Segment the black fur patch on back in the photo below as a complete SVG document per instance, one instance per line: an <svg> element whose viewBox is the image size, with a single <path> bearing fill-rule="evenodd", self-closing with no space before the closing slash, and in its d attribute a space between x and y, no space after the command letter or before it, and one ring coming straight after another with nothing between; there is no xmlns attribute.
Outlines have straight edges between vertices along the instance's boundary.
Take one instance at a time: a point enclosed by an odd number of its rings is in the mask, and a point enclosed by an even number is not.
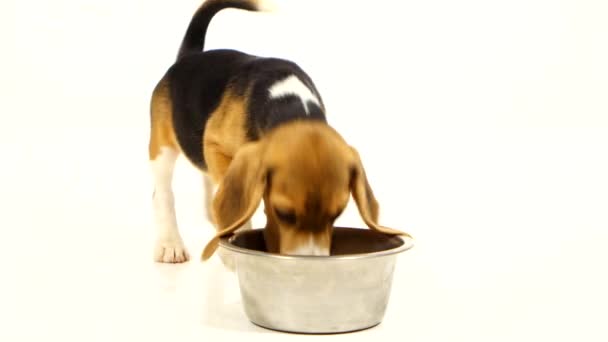
<svg viewBox="0 0 608 342"><path fill-rule="evenodd" d="M173 110L173 124L178 142L186 157L194 164L203 170L207 168L202 146L206 123L209 117L218 106L228 86L239 96L245 96L250 90L245 130L249 140L255 140L271 129L282 123L298 119L305 120L309 119L326 121L322 99L310 78L295 63L281 59L256 57L233 50L213 50L185 56L176 62L167 73L171 94ZM291 75L295 75L318 99L321 106L308 102L308 114L298 96L288 96L270 99L269 87Z"/></svg>
<svg viewBox="0 0 608 342"><path fill-rule="evenodd" d="M205 126L210 114L217 108L226 89L243 64L255 57L231 50L213 50L207 52L185 56L172 66L168 73L173 107L173 123L178 143L189 160L201 169L207 168L202 148L202 139L204 135Z"/></svg>
<svg viewBox="0 0 608 342"><path fill-rule="evenodd" d="M255 140L268 131L282 123L288 122L296 119L303 120L309 119L326 121L322 99L312 81L301 68L292 62L280 59L268 58L252 63L250 72L255 79L252 90L248 113L248 138ZM308 114L305 109L300 98L294 95L277 98L270 98L269 89L276 83L292 75L296 76L319 100L321 106L309 101L307 104Z"/></svg>

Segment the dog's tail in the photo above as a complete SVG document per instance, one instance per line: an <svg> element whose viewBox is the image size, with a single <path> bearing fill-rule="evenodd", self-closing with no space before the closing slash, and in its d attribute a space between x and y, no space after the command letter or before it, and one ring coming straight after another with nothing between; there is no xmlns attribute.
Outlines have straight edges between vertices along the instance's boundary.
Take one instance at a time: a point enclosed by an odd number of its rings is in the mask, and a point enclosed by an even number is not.
<svg viewBox="0 0 608 342"><path fill-rule="evenodd" d="M200 6L193 16L181 44L177 58L178 60L184 56L193 53L197 53L203 51L206 32L209 24L214 15L220 11L227 8L233 8L251 11L269 11L273 9L273 5L270 0L207 0Z"/></svg>

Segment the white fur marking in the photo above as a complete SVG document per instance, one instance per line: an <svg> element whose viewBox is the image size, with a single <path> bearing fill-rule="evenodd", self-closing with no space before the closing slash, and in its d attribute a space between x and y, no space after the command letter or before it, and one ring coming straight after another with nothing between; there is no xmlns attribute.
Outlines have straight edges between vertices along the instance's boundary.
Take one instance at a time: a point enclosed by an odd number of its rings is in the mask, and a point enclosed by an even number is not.
<svg viewBox="0 0 608 342"><path fill-rule="evenodd" d="M287 254L294 255L301 255L322 256L329 256L330 252L328 248L323 246L323 247L314 242L314 236L311 234L306 244L301 245L296 248L292 251Z"/></svg>
<svg viewBox="0 0 608 342"><path fill-rule="evenodd" d="M160 153L150 162L154 184L153 206L155 223L158 231L158 239L155 246L154 257L155 261L170 263L183 262L188 260L189 256L184 246L178 230L174 204L174 198L172 188L172 181L173 171L178 154L173 148L161 147Z"/></svg>
<svg viewBox="0 0 608 342"><path fill-rule="evenodd" d="M311 90L294 75L291 75L286 78L273 84L269 89L270 97L273 98L279 98L291 95L294 95L299 97L305 109L307 115L309 115L308 104L309 101L314 103L320 107L320 102L317 97L313 94Z"/></svg>

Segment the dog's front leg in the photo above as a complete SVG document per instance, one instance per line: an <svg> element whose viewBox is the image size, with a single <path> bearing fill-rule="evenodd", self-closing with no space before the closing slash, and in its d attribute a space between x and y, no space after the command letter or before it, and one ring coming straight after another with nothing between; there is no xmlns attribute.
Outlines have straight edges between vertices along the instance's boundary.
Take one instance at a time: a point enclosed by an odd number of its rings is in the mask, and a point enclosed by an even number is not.
<svg viewBox="0 0 608 342"><path fill-rule="evenodd" d="M205 198L205 213L208 221L215 225L215 220L213 216L212 210L212 206L213 198L217 190L217 185L215 185L210 175L204 173L203 178Z"/></svg>

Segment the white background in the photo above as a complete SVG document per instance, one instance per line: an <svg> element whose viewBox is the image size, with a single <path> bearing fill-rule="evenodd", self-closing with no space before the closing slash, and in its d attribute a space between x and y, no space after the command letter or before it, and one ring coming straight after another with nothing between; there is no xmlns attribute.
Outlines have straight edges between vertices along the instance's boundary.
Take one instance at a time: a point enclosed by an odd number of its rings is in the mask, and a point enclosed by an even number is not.
<svg viewBox="0 0 608 342"><path fill-rule="evenodd" d="M359 150L381 206L381 223L411 232L416 238L416 247L399 257L390 304L382 325L357 334L311 337L269 332L249 324L242 310L235 276L223 271L217 259L202 264L197 257L213 229L204 219L201 175L181 159L174 182L178 215L183 237L194 260L184 265L161 265L152 263L151 188L147 157L149 98L153 87L172 62L197 0L167 1L10 0L0 3L1 46L0 187L0 340L129 341L197 341L239 339L273 341L309 338L346 341L373 339L415 341L606 341L608 232L608 3L604 0L420 1L277 1L281 10L271 15L226 10L212 21L206 48L235 48L248 53L293 59L310 74L325 99L330 122ZM363 225L352 205L337 223L345 225ZM258 214L253 222L260 225L264 218Z"/></svg>

